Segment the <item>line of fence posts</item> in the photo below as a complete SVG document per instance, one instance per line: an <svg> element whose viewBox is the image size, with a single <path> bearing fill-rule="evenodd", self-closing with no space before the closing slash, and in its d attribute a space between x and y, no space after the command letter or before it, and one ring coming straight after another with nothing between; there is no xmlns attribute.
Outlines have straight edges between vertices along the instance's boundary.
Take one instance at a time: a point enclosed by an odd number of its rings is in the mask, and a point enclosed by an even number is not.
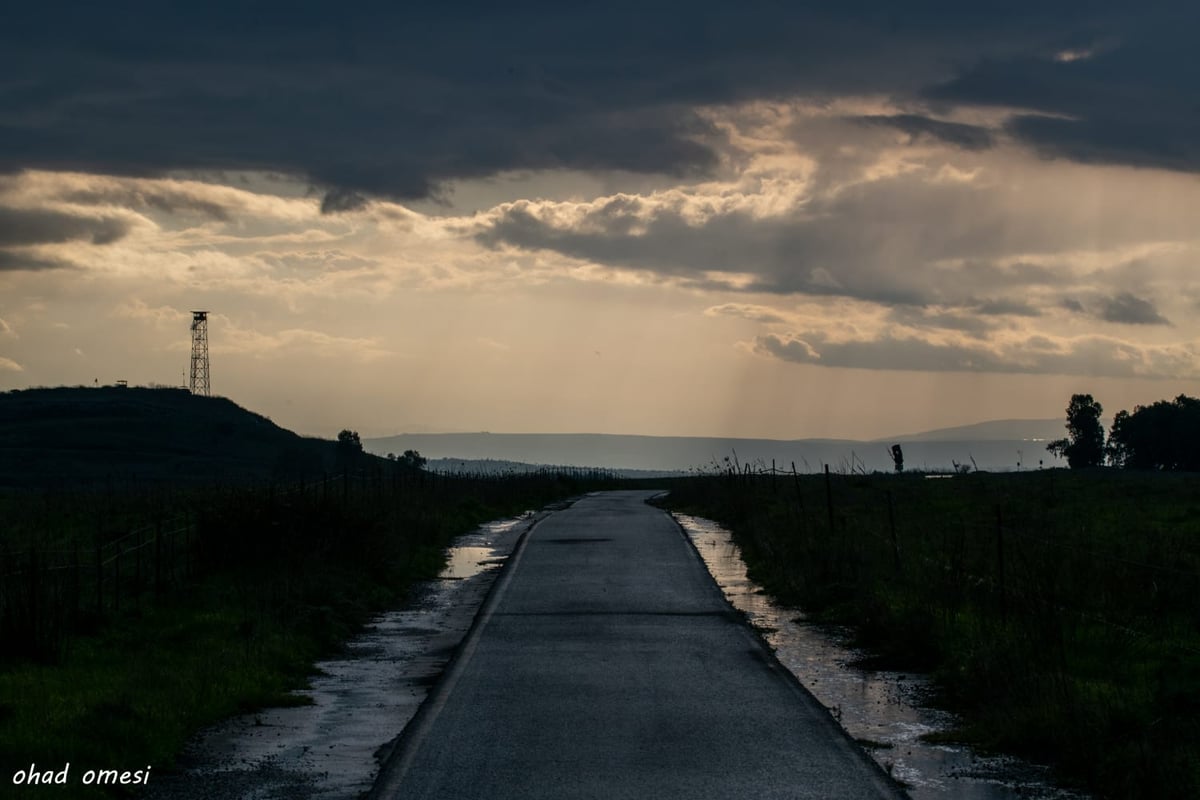
<svg viewBox="0 0 1200 800"><path fill-rule="evenodd" d="M135 527L114 538L105 512L98 515L90 548L76 541L58 551L36 545L14 554L0 541L0 655L48 655L57 647L61 628L80 629L86 615L98 618L130 607L141 608L143 592L151 588L156 599L161 599L171 584L195 575L202 561L195 549L201 544L197 529L198 521L191 513L166 519L157 511L153 523ZM343 485L343 502L349 501L351 475L347 471L338 476L324 476L318 497L328 500L330 483L340 477ZM154 568L151 576L142 550L153 547ZM283 494L306 493L308 486L302 479ZM364 471L362 481L365 496L369 480ZM53 559L54 552L64 558Z"/></svg>
<svg viewBox="0 0 1200 800"><path fill-rule="evenodd" d="M173 583L194 576L205 560L199 548L198 521L192 514L165 519L159 509L150 524L133 527L114 537L107 510L97 514L91 545L75 541L56 552L36 546L14 554L0 541L0 654L46 654L57 646L58 629L80 629L88 616L97 618L143 604L141 594L152 586L155 599L161 599ZM328 502L340 479L342 504L347 504L360 492L365 501L374 493L382 499L385 485L384 471L377 467L372 475L361 469L356 480L349 470L323 475L320 488L302 480L277 494L311 496L318 502ZM413 489L426 493L445 493L451 477L422 470L394 469L391 478L397 504ZM578 468L546 469L541 476L544 480L612 478L608 471ZM422 513L440 515L439 503L422 504ZM152 574L142 550L153 547L154 564ZM752 471L747 464L746 480ZM267 490L274 496L274 485Z"/></svg>
<svg viewBox="0 0 1200 800"><path fill-rule="evenodd" d="M894 570L898 574L902 572L902 567L900 547L896 529L894 503L893 496L891 490L887 490L886 494L887 502L888 520L889 530L893 553Z"/></svg>
<svg viewBox="0 0 1200 800"><path fill-rule="evenodd" d="M195 562L191 551L195 545L194 520L180 517L173 520L177 526L165 532L161 517L151 525L136 527L119 537L106 542L102 527L97 527L91 548L82 547L78 541L57 550L34 544L24 553L0 552L0 622L0 654L46 655L55 651L67 629L78 629L87 615L99 617L142 605L142 594L150 588L159 599L170 581L193 574ZM144 550L153 546L153 573L148 570Z"/></svg>
<svg viewBox="0 0 1200 800"><path fill-rule="evenodd" d="M1005 554L1004 547L1004 529L1002 511L1001 507L996 505L996 538L998 594L1000 618L1002 624L1006 624L1008 613L1006 595Z"/></svg>
<svg viewBox="0 0 1200 800"><path fill-rule="evenodd" d="M1040 583L1024 587L1009 574L1015 554L1009 552L1016 538L1016 560L1027 567L1029 558L1060 559L1063 552L1074 552L1087 563L1116 565L1120 568L1134 568L1148 575L1179 579L1189 574L1170 566L1150 564L1095 550L1086 546L1060 541L1060 537L1008 527L1002 503L993 505L994 521L989 524L985 518L972 523L963 522L957 551L948 540L938 549L923 553L917 541L906 555L898 533L896 500L891 489L884 489L880 494L886 517L886 533L874 534L867 528L855 532L855 538L875 536L880 547L890 551L891 569L900 577L912 563L926 571L910 572L907 577L911 581L950 580L990 596L1000 625L1007 626L1015 613L1045 618L1048 614L1064 624L1073 619L1081 619L1133 637L1154 638L1161 636L1111 617L1113 610L1074 604ZM828 464L822 466L829 537L827 553L836 559L850 558L850 532L843 518L841 536L837 536L838 518L833 475ZM727 470L733 501L744 508L755 501L749 496L757 493L752 475L765 476L766 468L755 471L736 461ZM806 537L807 515L798 471L794 462L790 463L801 537ZM769 491L776 495L777 463L771 461ZM1052 475L1047 475L1047 489L1051 503L1056 498ZM974 557L968 560L965 551L958 552L972 540ZM1027 569L1024 582L1043 580ZM756 484L765 491L768 485Z"/></svg>
<svg viewBox="0 0 1200 800"><path fill-rule="evenodd" d="M824 476L827 502L828 522L830 535L832 538L835 528L835 519L832 492L832 483L831 479L830 468L828 464L824 464Z"/></svg>

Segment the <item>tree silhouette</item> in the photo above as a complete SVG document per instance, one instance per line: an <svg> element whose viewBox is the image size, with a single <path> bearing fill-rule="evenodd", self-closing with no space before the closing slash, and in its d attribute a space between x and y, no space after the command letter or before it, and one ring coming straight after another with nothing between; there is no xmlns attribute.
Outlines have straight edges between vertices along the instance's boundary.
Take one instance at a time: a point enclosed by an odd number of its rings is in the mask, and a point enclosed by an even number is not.
<svg viewBox="0 0 1200 800"><path fill-rule="evenodd" d="M901 444L893 444L890 449L891 456L894 462L895 471L898 473L902 472L904 467L904 462Z"/></svg>
<svg viewBox="0 0 1200 800"><path fill-rule="evenodd" d="M1071 468L1082 468L1098 466L1103 462L1105 455L1105 436L1103 427L1099 421L1103 410L1101 405L1089 394L1074 394L1066 410L1067 419L1066 424L1068 434L1066 438L1050 442L1047 446L1048 451L1066 458Z"/></svg>
<svg viewBox="0 0 1200 800"><path fill-rule="evenodd" d="M1200 400L1181 394L1172 401L1159 401L1149 406L1136 406L1133 413L1121 410L1114 418L1107 450L1110 461L1115 465L1131 469L1147 469L1200 471Z"/></svg>
<svg viewBox="0 0 1200 800"><path fill-rule="evenodd" d="M337 436L337 457L341 468L347 468L356 463L363 453L363 447L358 432L347 429L343 429Z"/></svg>
<svg viewBox="0 0 1200 800"><path fill-rule="evenodd" d="M426 458L420 455L418 451L410 449L405 451L402 455L396 459L398 465L403 468L418 470L423 469L427 462Z"/></svg>

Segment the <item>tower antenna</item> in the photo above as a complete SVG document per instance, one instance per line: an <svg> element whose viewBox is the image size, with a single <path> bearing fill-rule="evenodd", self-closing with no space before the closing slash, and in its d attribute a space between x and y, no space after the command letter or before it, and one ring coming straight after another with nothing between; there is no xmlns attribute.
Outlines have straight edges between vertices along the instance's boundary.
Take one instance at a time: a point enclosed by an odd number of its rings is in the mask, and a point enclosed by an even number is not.
<svg viewBox="0 0 1200 800"><path fill-rule="evenodd" d="M210 369L207 326L208 311L192 311L193 319L191 325L191 338L192 342L191 353L189 390L193 393L207 396L211 395L210 378Z"/></svg>

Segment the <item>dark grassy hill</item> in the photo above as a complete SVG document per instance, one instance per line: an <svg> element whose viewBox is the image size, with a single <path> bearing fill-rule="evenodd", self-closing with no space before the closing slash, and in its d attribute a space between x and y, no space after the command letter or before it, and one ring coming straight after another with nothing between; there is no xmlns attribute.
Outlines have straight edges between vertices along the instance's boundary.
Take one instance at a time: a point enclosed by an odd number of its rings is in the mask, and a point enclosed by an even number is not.
<svg viewBox="0 0 1200 800"><path fill-rule="evenodd" d="M198 396L178 388L60 387L20 390L0 394L0 487L68 486L106 482L171 483L232 482L313 477L337 468L337 445L331 441L302 437L224 398Z"/></svg>

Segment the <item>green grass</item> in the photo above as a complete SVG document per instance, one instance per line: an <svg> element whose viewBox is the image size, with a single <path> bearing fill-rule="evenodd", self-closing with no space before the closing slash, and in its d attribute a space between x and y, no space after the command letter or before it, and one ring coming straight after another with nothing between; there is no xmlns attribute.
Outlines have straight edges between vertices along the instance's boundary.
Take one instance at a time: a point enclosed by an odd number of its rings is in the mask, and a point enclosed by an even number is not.
<svg viewBox="0 0 1200 800"><path fill-rule="evenodd" d="M444 563L444 547L455 536L485 521L518 513L579 493L585 487L579 481L549 474L490 479L453 479L407 472L393 476L381 473L286 494L267 488L206 489L196 509L194 571L157 601L148 593L136 608L127 600L119 613L110 607L82 628L67 630L54 649L37 651L35 659L11 657L0 661L0 794L11 789L12 774L31 765L57 770L70 761L73 776L93 767L136 770L151 766L153 775L169 769L187 738L201 727L237 712L296 701L289 691L304 686L315 660L332 652L376 612L402 603L413 581L435 575ZM73 781L72 786L25 788L39 797L87 797L120 795L123 789L91 790ZM55 542L70 542L73 527L46 533ZM144 506L142 497L130 496L127 510Z"/></svg>
<svg viewBox="0 0 1200 800"><path fill-rule="evenodd" d="M1066 780L1083 783L1103 796L1123 798L1184 798L1200 794L1200 475L1142 474L1102 470L1082 473L1053 471L1012 474L973 474L932 481L917 475L861 475L753 477L707 476L677 482L667 503L672 507L727 523L742 549L751 575L781 601L801 607L818 619L854 626L862 644L876 651L876 663L930 671L940 691L940 702L962 715L963 727L953 735L983 746L1052 761Z"/></svg>
<svg viewBox="0 0 1200 800"><path fill-rule="evenodd" d="M281 624L260 627L253 635L245 635L240 612L223 603L221 586L213 581L198 588L193 598L150 611L142 618L120 620L95 637L80 637L59 665L21 664L0 672L0 693L10 711L0 723L0 746L7 774L30 763L57 769L69 761L77 771L89 768L138 769L150 764L159 769L169 766L188 734L203 725L239 711L290 701L287 691L303 684L309 663L319 654L321 641L310 633Z"/></svg>
<svg viewBox="0 0 1200 800"><path fill-rule="evenodd" d="M57 771L69 760L75 777L90 768L168 770L187 737L200 727L236 712L297 700L288 692L304 685L315 660L332 652L375 612L401 604L413 581L438 573L448 541L482 522L539 507L587 489L579 475L542 474L489 478L435 476L287 431L223 398L200 397L175 389L59 388L0 393L0 736L0 796L12 791L12 774L33 764ZM69 788L41 787L18 790L21 797L106 796L123 790L86 790L75 781Z"/></svg>

